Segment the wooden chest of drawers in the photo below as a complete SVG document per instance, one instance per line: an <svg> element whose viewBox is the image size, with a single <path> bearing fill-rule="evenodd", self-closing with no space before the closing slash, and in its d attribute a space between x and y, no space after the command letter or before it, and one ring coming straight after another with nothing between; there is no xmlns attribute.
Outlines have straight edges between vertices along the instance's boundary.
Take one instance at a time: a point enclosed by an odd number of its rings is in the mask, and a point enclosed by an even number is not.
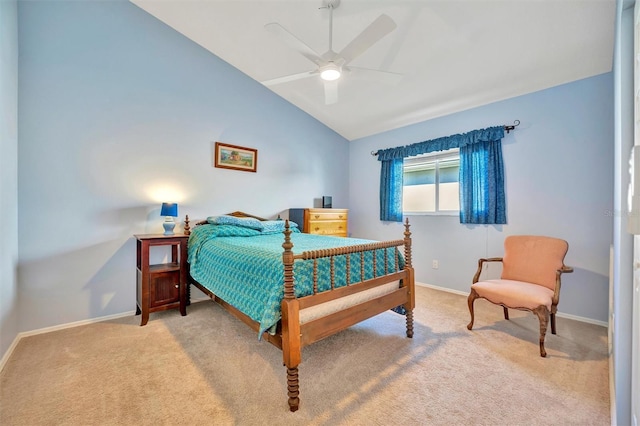
<svg viewBox="0 0 640 426"><path fill-rule="evenodd" d="M302 232L313 234L347 237L348 209L311 208L305 209L289 209L289 219L297 223Z"/></svg>

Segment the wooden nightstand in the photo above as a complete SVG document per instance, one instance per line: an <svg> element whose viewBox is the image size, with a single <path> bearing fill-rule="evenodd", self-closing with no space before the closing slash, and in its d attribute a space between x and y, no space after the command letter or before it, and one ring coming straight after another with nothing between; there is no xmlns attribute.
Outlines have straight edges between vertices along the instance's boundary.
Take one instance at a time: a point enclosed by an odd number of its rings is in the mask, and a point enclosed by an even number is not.
<svg viewBox="0 0 640 426"><path fill-rule="evenodd" d="M147 325L150 313L163 310L179 308L182 316L186 316L187 294L187 244L189 235L176 235L167 236L160 234L141 234L135 235L137 247L137 304L136 315L142 314L141 326ZM155 246L171 246L171 261L166 263L150 265L150 248Z"/></svg>

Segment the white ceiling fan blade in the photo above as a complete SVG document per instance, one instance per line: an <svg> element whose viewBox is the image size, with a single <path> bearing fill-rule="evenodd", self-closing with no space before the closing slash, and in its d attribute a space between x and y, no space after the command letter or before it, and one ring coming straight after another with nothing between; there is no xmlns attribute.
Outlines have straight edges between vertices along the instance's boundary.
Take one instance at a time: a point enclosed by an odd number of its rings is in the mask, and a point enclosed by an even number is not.
<svg viewBox="0 0 640 426"><path fill-rule="evenodd" d="M346 70L359 78L377 82L380 82L393 85L397 84L403 79L403 74L401 74L385 71L365 68L357 67L350 66L350 67L342 69Z"/></svg>
<svg viewBox="0 0 640 426"><path fill-rule="evenodd" d="M266 86L272 86L293 81L310 77L317 75L319 71L315 70L301 73L294 74L263 81L261 83Z"/></svg>
<svg viewBox="0 0 640 426"><path fill-rule="evenodd" d="M395 29L397 26L393 20L386 14L382 14L348 44L338 55L344 60L344 64L347 64L362 54L370 47Z"/></svg>
<svg viewBox="0 0 640 426"><path fill-rule="evenodd" d="M309 60L319 66L323 61L319 54L314 51L314 50L283 27L277 23L270 23L265 25L265 29L279 38L290 47L304 56Z"/></svg>
<svg viewBox="0 0 640 426"><path fill-rule="evenodd" d="M334 104L338 102L338 81L324 81L325 99L325 104L328 105Z"/></svg>

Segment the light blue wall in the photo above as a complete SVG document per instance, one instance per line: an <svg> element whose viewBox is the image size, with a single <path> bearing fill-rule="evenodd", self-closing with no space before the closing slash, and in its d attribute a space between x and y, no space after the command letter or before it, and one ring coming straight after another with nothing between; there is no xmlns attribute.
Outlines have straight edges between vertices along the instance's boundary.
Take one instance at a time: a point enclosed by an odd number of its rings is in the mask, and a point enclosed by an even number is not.
<svg viewBox="0 0 640 426"><path fill-rule="evenodd" d="M602 75L492 104L354 141L350 144L350 228L354 236L378 239L401 237L401 225L379 222L378 188L380 164L370 153L379 149L403 145L521 120L521 125L503 138L508 224L501 226L461 225L457 216L411 216L416 281L467 293L480 257L503 255L502 245L505 236L513 234L542 234L566 239L571 246L564 263L575 268L575 273L564 276L559 312L603 322L607 321L609 250L612 241L613 207L613 86L612 73ZM439 259L439 269L431 269L432 259Z"/></svg>
<svg viewBox="0 0 640 426"><path fill-rule="evenodd" d="M135 308L135 247L133 233L161 232L160 201L179 201L179 216L187 214L193 219L240 210L272 218L292 207L313 206L314 200L324 194L333 194L335 205L345 207L348 201L347 173L348 163L348 142L328 128L129 2L27 1L19 3L20 72L19 141L19 269L21 330L29 330L130 311ZM212 148L215 140L258 149L258 173L252 173L212 167ZM176 195L157 195L168 190Z"/></svg>
<svg viewBox="0 0 640 426"><path fill-rule="evenodd" d="M18 259L18 197L17 179L18 125L17 119L18 105L18 51L17 2L13 0L2 0L0 4L0 236L0 358L1 360L18 333L18 296L16 271Z"/></svg>

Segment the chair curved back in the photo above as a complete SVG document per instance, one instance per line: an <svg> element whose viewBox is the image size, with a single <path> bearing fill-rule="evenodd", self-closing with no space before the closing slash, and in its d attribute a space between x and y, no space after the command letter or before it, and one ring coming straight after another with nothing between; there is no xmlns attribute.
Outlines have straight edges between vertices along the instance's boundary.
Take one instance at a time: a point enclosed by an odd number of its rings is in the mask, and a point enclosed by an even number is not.
<svg viewBox="0 0 640 426"><path fill-rule="evenodd" d="M564 258L568 250L568 243L564 240L552 237L521 235L506 237L504 244L503 269L501 278L510 280L521 281L537 284L554 290L556 285L556 271L563 267Z"/></svg>

